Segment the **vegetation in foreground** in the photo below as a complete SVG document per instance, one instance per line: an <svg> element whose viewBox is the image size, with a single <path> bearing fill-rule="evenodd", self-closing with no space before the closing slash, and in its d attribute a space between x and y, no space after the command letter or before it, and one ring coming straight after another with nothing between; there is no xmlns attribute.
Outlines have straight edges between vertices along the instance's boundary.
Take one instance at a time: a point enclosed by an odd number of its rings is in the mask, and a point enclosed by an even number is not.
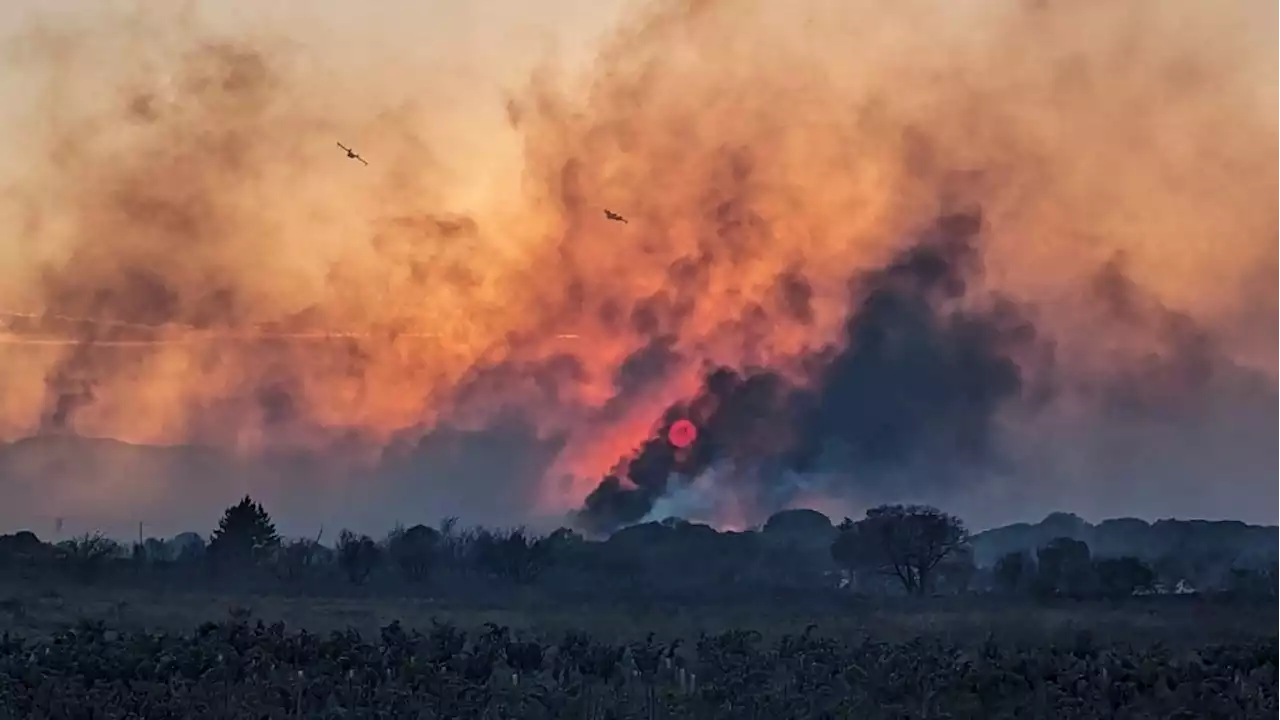
<svg viewBox="0 0 1280 720"><path fill-rule="evenodd" d="M1052 516L1039 526L1010 527L981 544L950 514L922 506L884 506L838 525L809 510L779 514L758 532L726 533L679 521L634 526L598 542L564 529L543 538L518 530L458 529L454 522L397 529L382 541L344 531L334 546L279 537L265 508L248 498L229 509L209 539L144 540L128 550L98 535L45 544L29 532L0 537L0 709L0 719L13 718L730 718L1273 717L1276 713L1276 629L1273 527L1125 522L1085 527ZM238 608L229 622L191 627L223 612L231 598L257 606L263 624ZM1200 590L1175 597L1147 597L1189 580ZM822 632L804 628L805 618L821 618Z"/></svg>
<svg viewBox="0 0 1280 720"><path fill-rule="evenodd" d="M119 633L88 622L35 643L4 637L0 644L0 717L45 718L382 718L727 718L1263 718L1277 715L1277 645L1275 639L1187 650L1102 644L1084 631L1067 643L1031 647L994 639L967 645L921 639L903 644L840 641L810 630L768 642L752 631L732 631L688 642L616 644L571 632L555 639L516 633L493 624L468 631L436 622L424 633L391 624L370 640L352 631L321 635L287 632L283 624L266 625L241 616L220 624L206 623L190 634Z"/></svg>

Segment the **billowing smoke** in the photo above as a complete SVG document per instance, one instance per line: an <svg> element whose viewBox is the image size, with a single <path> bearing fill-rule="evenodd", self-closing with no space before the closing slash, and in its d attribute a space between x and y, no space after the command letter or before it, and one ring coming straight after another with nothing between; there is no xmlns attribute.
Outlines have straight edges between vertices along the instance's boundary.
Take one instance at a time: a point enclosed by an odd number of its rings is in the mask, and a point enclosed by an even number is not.
<svg viewBox="0 0 1280 720"><path fill-rule="evenodd" d="M538 11L574 51L551 56L510 1L511 27L485 29L471 16L427 17L393 1L382 20L319 2L304 13L230 3L141 4L121 12L97 4L32 19L5 42L0 128L21 141L0 163L0 467L0 524L81 514L202 524L245 491L266 502L286 530L340 522L370 529L453 513L480 522L560 521L570 511L591 528L609 528L695 502L712 522L750 525L775 508L808 504L855 513L868 503L897 499L942 503L979 525L1062 508L1083 513L1270 517L1276 490L1276 4L968 2L755 2L653 0L606 19L548 0ZM659 438L680 416L699 425L699 441L680 453ZM337 142L356 148L370 165L348 159Z"/></svg>
<svg viewBox="0 0 1280 720"><path fill-rule="evenodd" d="M645 518L659 500L682 489L671 485L694 480L719 463L717 490L734 496L756 518L786 506L800 489L795 482L815 473L830 479L823 492L842 495L841 483L885 493L874 485L888 481L944 484L992 461L997 415L1006 402L1029 399L1036 394L1022 367L1045 355L1031 324L1011 301L999 296L973 297L966 292L980 269L980 215L972 212L947 215L882 267L850 283L854 300L841 345L804 358L810 377L799 384L768 370L740 372L723 367L710 373L696 398L668 409L657 435L587 497L581 519L588 528L606 530ZM684 418L702 429L691 448L677 448L667 439L671 424ZM727 486L726 478L748 487Z"/></svg>

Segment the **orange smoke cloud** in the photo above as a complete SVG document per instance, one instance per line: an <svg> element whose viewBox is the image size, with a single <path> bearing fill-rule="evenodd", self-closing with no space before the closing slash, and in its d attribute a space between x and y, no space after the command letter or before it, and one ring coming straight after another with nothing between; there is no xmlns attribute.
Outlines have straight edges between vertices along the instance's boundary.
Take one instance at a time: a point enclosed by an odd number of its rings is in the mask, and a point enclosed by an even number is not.
<svg viewBox="0 0 1280 720"><path fill-rule="evenodd" d="M552 448L527 514L576 508L601 475L645 437L665 406L694 392L706 362L791 370L805 355L839 339L850 277L879 263L942 209L978 205L987 220L985 284L1035 306L1065 365L1080 377L1162 350L1158 339L1098 326L1084 296L1102 266L1122 256L1125 276L1155 304L1210 330L1232 358L1265 366L1274 384L1275 340L1276 136L1274 54L1275 3L1237 3L1228 8L1184 2L1042 4L989 0L962 11L947 3L802 2L784 12L765 3L660 0L637 11L608 38L584 75L546 63L505 98L506 127L476 122L493 140L454 147L438 139L465 124L474 93L457 110L458 84L407 75L390 48L363 58L357 75L323 59L325 37L285 18L274 30L212 29L184 16L149 11L84 30L49 24L22 34L13 62L31 86L31 101L6 133L23 139L21 174L4 195L8 267L0 273L0 438L69 433L149 444L209 444L251 455L273 448L342 448L356 458L439 427L482 428L505 416L527 417ZM133 477L111 495L123 507L160 492L157 480ZM502 179L468 180L467 168L500 167ZM355 146L371 165L348 161L334 142ZM627 225L604 218L605 207L627 216Z"/></svg>

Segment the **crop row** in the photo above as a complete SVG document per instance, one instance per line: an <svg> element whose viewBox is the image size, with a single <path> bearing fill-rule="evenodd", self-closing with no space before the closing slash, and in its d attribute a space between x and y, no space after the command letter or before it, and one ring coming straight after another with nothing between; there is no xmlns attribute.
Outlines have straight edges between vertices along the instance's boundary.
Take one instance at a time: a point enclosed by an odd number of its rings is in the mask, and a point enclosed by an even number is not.
<svg viewBox="0 0 1280 720"><path fill-rule="evenodd" d="M905 644L841 641L812 631L767 642L756 632L734 631L685 642L612 644L572 632L553 642L490 625L467 632L439 622L422 632L391 624L370 640L352 631L322 636L239 619L205 624L190 634L120 633L89 622L34 642L5 636L0 642L0 718L416 718L589 719L618 718L1237 718L1277 716L1277 645L1275 639L1192 651L1096 645L1087 632L1063 646L1022 647L989 641L969 647L922 639Z"/></svg>

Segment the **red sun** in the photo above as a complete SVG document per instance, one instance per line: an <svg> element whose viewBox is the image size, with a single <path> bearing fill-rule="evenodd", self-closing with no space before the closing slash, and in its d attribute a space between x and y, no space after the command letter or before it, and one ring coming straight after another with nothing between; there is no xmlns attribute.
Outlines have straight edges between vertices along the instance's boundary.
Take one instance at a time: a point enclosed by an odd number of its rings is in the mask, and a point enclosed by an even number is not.
<svg viewBox="0 0 1280 720"><path fill-rule="evenodd" d="M698 431L696 425L692 422L686 419L681 419L674 422L671 426L668 432L668 440L674 447L682 449L691 446L696 439Z"/></svg>

